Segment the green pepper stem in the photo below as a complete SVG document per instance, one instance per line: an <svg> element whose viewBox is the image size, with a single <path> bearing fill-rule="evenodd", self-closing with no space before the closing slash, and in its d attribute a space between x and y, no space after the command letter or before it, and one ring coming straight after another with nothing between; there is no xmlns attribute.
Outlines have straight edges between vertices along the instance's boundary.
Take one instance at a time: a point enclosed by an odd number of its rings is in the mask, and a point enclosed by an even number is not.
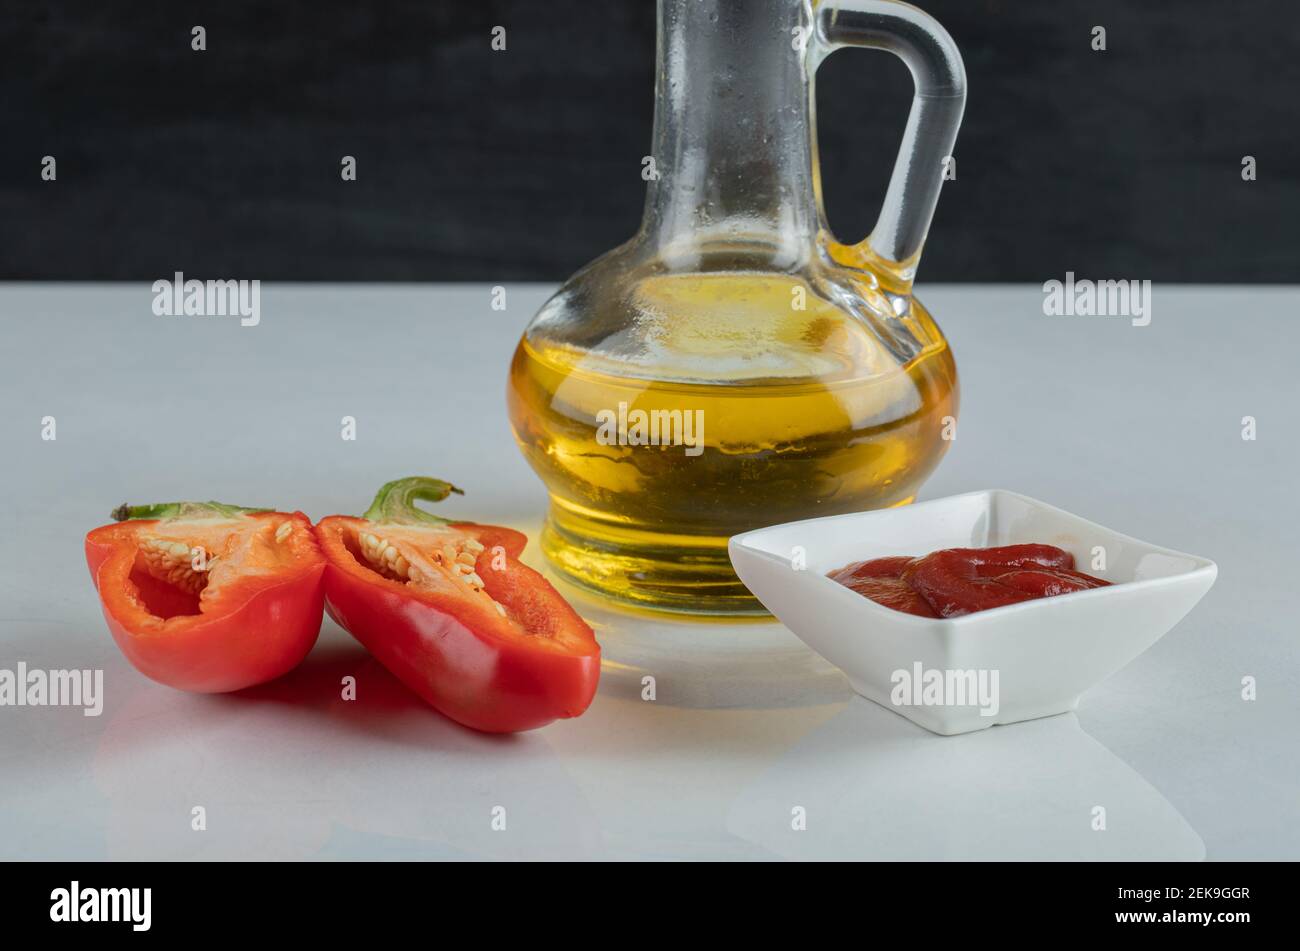
<svg viewBox="0 0 1300 951"><path fill-rule="evenodd" d="M463 494L462 490L448 482L428 477L408 477L388 482L378 492L369 508L362 517L373 522L407 524L449 524L451 520L434 515L415 506L416 501L440 502L453 493Z"/></svg>
<svg viewBox="0 0 1300 951"><path fill-rule="evenodd" d="M114 521L123 521L135 519L154 520L166 519L171 520L210 519L215 517L234 518L244 514L271 511L267 508L254 508L238 506L213 501L203 502L184 501L141 505L132 505L125 503L112 510L111 517Z"/></svg>

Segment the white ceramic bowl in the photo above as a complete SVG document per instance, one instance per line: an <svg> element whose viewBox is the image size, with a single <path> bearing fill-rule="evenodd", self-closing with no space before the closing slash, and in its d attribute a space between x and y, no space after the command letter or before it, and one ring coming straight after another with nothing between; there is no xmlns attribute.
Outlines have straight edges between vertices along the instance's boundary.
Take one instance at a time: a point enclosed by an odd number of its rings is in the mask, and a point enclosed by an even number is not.
<svg viewBox="0 0 1300 951"><path fill-rule="evenodd" d="M1023 495L1003 490L986 490L890 509L788 523L734 536L729 543L730 558L743 584L780 620L815 651L844 672L856 692L937 733L950 735L1074 710L1082 692L1124 666L1170 630L1211 587L1218 572L1213 561L1139 541ZM886 608L826 577L827 572L858 560L895 555L922 555L943 548L1000 546L1044 542L1072 552L1078 569L1113 582L1111 586L944 619L924 618ZM1094 568L1094 548L1104 549L1105 568ZM937 689L938 677L949 689Z"/></svg>

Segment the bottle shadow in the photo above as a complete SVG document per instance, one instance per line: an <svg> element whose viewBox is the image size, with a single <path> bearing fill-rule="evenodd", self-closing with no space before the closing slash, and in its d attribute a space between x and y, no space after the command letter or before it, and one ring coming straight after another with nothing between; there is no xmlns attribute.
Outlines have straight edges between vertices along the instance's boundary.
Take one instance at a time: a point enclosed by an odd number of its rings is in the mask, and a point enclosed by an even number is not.
<svg viewBox="0 0 1300 951"><path fill-rule="evenodd" d="M597 603L589 597L570 598L595 632L602 649L601 693L605 698L639 702L653 696L656 706L701 710L815 707L847 699L853 694L841 672L798 640L787 628L770 618L702 622L696 618L638 612Z"/></svg>

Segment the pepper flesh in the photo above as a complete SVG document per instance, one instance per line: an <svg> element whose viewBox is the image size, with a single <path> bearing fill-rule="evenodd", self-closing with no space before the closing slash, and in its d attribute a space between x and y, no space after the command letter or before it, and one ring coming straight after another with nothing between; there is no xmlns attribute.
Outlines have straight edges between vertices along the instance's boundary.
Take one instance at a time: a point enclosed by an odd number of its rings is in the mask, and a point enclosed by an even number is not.
<svg viewBox="0 0 1300 951"><path fill-rule="evenodd" d="M110 631L128 660L146 676L174 688L197 692L228 692L267 682L291 670L305 657L317 639L323 614L323 559L309 519L303 514L247 509L215 503L171 503L157 506L123 507L113 513L123 521L92 530L84 540L87 561Z"/></svg>
<svg viewBox="0 0 1300 951"><path fill-rule="evenodd" d="M594 696L599 677L600 649L590 628L542 576L517 560L526 539L521 533L495 526L448 522L415 507L416 500L439 501L458 489L437 480L415 477L384 485L364 517L332 516L317 524L317 534L328 563L325 576L326 610L400 680L439 712L466 726L486 732L517 732L583 713Z"/></svg>

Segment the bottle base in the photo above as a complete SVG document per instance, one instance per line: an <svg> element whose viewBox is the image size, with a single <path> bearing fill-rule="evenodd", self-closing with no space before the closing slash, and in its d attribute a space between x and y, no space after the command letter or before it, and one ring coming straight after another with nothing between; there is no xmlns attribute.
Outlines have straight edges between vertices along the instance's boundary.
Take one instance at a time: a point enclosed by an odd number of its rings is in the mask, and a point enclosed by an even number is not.
<svg viewBox="0 0 1300 951"><path fill-rule="evenodd" d="M552 568L570 583L596 595L630 607L681 614L720 617L764 617L770 614L736 577L727 552L728 536L685 535L648 531L595 519L553 502L541 535L541 548Z"/></svg>

